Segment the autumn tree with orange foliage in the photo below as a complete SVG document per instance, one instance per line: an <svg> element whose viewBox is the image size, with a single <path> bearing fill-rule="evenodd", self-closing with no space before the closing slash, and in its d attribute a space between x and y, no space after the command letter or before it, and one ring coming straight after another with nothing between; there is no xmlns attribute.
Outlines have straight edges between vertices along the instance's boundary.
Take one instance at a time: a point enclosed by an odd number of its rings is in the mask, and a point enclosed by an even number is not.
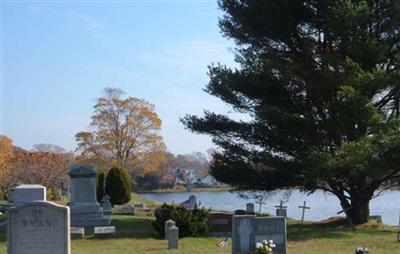
<svg viewBox="0 0 400 254"><path fill-rule="evenodd" d="M13 148L12 141L9 137L2 135L0 137L0 200L4 198L4 192L5 194L7 188L7 184L9 181L9 171L7 166L13 154Z"/></svg>
<svg viewBox="0 0 400 254"><path fill-rule="evenodd" d="M72 154L60 154L44 152L20 152L14 154L10 160L8 165L9 171L9 178L10 180L9 185L28 184L40 184L49 188L58 188L61 182L65 182L68 181L68 177L67 173L69 168L75 160Z"/></svg>
<svg viewBox="0 0 400 254"><path fill-rule="evenodd" d="M99 98L94 106L94 112L90 126L90 131L78 132L75 137L78 144L77 150L83 152L80 157L80 161L90 161L101 167L107 166L120 165L128 169L133 176L145 172L156 170L159 164L164 160L165 148L162 138L159 134L161 126L161 120L156 113L153 105L142 99L132 97L124 98L125 92L118 88L105 88L103 97Z"/></svg>

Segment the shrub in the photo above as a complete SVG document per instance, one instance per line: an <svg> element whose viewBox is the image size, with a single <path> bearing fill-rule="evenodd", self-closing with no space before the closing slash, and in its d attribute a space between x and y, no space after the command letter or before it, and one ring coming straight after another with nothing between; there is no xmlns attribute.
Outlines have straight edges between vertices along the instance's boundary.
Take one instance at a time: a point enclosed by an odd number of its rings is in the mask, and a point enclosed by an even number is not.
<svg viewBox="0 0 400 254"><path fill-rule="evenodd" d="M96 176L96 192L97 200L100 204L102 201L102 199L104 195L105 190L104 189L104 180L105 176L104 172L98 172Z"/></svg>
<svg viewBox="0 0 400 254"><path fill-rule="evenodd" d="M9 190L5 187L0 186L0 201L7 200L7 195L8 197Z"/></svg>
<svg viewBox="0 0 400 254"><path fill-rule="evenodd" d="M59 189L55 188L48 188L46 192L46 199L52 201L62 200L61 199L61 194Z"/></svg>
<svg viewBox="0 0 400 254"><path fill-rule="evenodd" d="M131 195L131 182L130 177L126 169L120 166L116 166L111 168L106 178L105 192L110 196L110 201L113 206L116 204L120 205L129 202Z"/></svg>
<svg viewBox="0 0 400 254"><path fill-rule="evenodd" d="M195 237L201 236L207 233L210 227L210 224L208 218L210 209L200 208L196 206L194 210L190 210L176 205L169 205L164 203L156 212L156 220L153 225L154 227L161 237L164 237L164 225L165 221L171 219L175 221L176 225L179 229L179 236L184 237L188 236Z"/></svg>

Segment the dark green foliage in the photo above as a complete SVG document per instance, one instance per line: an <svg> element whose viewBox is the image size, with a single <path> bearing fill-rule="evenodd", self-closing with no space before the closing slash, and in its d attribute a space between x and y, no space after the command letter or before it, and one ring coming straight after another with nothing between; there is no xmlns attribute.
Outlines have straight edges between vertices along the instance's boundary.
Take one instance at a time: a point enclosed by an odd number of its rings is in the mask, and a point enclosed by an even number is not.
<svg viewBox="0 0 400 254"><path fill-rule="evenodd" d="M175 185L171 182L162 182L160 181L160 177L158 176L159 172L155 173L149 173L141 176L137 176L135 179L136 184L135 185L135 191L146 191L160 189L171 188Z"/></svg>
<svg viewBox="0 0 400 254"><path fill-rule="evenodd" d="M111 204L113 205L117 204L118 205L124 204L130 201L131 195L131 180L129 175L126 169L121 166L115 166L109 170L106 180L105 193L109 195Z"/></svg>
<svg viewBox="0 0 400 254"><path fill-rule="evenodd" d="M223 0L218 2L225 13L219 24L223 34L237 43L236 60L241 67L234 70L222 65L212 65L209 69L210 81L206 88L206 92L221 99L232 107L233 111L247 115L246 120L236 120L229 116L206 111L203 117L187 116L182 120L186 127L198 133L211 135L214 143L220 147L211 170L216 179L242 190L268 190L297 187L311 192L319 188L337 196L350 219L356 224L367 222L369 210L369 203L375 192L383 183L400 176L400 121L400 0L376 1L369 0L329 1L301 0Z"/></svg>
<svg viewBox="0 0 400 254"><path fill-rule="evenodd" d="M164 222L170 219L175 221L176 225L179 229L179 237L185 237L189 236L192 237L198 237L203 235L207 233L210 227L210 224L208 220L209 210L204 208L200 208L196 207L193 211L185 208L174 205L169 205L164 203L157 211L155 215L157 220L154 223L154 227L161 237L165 236L164 235Z"/></svg>
<svg viewBox="0 0 400 254"><path fill-rule="evenodd" d="M105 176L104 172L97 172L96 179L96 190L97 202L102 202L102 199L104 195L105 191L104 184Z"/></svg>
<svg viewBox="0 0 400 254"><path fill-rule="evenodd" d="M0 186L0 201L7 200L7 197L9 193L8 189L5 187Z"/></svg>

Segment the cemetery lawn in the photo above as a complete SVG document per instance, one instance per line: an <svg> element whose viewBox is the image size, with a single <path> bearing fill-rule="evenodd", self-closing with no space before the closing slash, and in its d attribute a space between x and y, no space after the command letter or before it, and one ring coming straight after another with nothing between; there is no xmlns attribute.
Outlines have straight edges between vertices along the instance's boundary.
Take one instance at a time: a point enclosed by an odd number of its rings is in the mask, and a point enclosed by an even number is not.
<svg viewBox="0 0 400 254"><path fill-rule="evenodd" d="M156 202L145 198L139 194L137 193L132 192L131 195L131 201L130 199L129 204L135 204L142 203L149 207L155 208L160 206L162 204L160 204Z"/></svg>
<svg viewBox="0 0 400 254"><path fill-rule="evenodd" d="M231 249L230 244L225 248L221 248L217 247L218 242L223 238L208 237L198 238L186 238L180 239L179 246L179 250L170 251L166 249L167 241L160 239L152 227L153 217L139 217L124 215L114 215L111 223L117 227L117 234L115 238L107 239L97 239L91 236L81 240L71 240L72 254L141 254L162 253L197 254L209 253L212 254L231 254ZM400 244L396 240L397 229L395 227L383 226L359 228L355 231L349 228L343 226L343 221L336 220L325 223L306 223L303 225L296 221L289 221L288 229L289 249L289 254L339 254L354 253L354 249L358 246L366 246L371 249L371 254L400 254ZM0 254L6 254L6 227L0 227Z"/></svg>

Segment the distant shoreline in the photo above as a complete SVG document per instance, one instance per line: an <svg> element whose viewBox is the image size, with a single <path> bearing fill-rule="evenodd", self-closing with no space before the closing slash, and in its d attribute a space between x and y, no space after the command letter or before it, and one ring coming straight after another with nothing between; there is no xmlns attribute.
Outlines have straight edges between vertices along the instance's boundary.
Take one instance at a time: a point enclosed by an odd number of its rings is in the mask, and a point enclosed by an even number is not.
<svg viewBox="0 0 400 254"><path fill-rule="evenodd" d="M222 186L220 187L193 187L190 192L219 192L230 191L232 188L229 186ZM189 192L185 189L187 188L181 187L183 188L165 189L161 189L145 191L138 191L137 193L141 194L144 193L172 193Z"/></svg>

